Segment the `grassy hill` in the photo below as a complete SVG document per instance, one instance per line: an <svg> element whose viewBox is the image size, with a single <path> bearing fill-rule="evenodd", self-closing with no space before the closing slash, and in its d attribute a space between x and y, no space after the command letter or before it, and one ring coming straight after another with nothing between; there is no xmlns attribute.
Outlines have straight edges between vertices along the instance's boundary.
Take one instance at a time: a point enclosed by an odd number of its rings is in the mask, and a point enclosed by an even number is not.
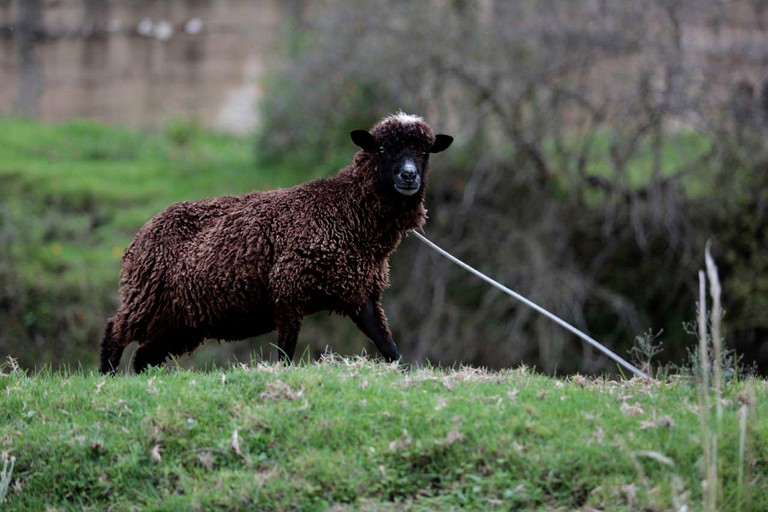
<svg viewBox="0 0 768 512"><path fill-rule="evenodd" d="M451 510L686 510L699 510L702 498L702 435L695 386L684 377L661 382L589 380L577 376L566 381L541 376L524 368L497 373L473 369L402 369L361 359L328 358L324 362L287 367L261 364L203 373L183 370L156 370L143 375L108 378L84 372L27 374L6 364L0 377L0 451L6 462L5 488L0 474L0 497L5 496L4 510ZM763 381L732 382L725 388L720 442L721 510L768 510L768 385ZM739 456L740 409L747 409L745 455Z"/></svg>
<svg viewBox="0 0 768 512"><path fill-rule="evenodd" d="M140 225L171 202L292 184L336 168L288 169L255 166L249 141L202 132L192 121L175 121L160 133L139 133L81 121L52 126L0 118L0 378L0 510L438 510L463 508L481 510L700 510L704 501L705 439L718 434L720 510L768 510L768 383L735 379L725 388L721 426L698 406L695 383L683 376L655 382L546 378L526 369L494 373L473 369L396 368L362 359L331 359L287 368L263 363L201 373L177 369L106 378L91 373L101 326L114 307L121 252ZM28 368L50 368L33 374L19 368ZM343 342L331 332L336 350Z"/></svg>

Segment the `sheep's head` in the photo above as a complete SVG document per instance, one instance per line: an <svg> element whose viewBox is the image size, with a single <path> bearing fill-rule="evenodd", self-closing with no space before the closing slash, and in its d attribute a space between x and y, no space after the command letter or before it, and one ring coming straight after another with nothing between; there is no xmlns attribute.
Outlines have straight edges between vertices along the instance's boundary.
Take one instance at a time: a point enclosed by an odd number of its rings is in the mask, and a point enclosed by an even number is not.
<svg viewBox="0 0 768 512"><path fill-rule="evenodd" d="M352 141L363 150L376 171L380 182L386 189L395 191L404 196L412 196L423 190L430 154L440 152L448 148L454 139L450 136L442 134L435 135L429 125L417 116L399 113L386 118L374 126L370 132L365 130L355 130L351 132Z"/></svg>

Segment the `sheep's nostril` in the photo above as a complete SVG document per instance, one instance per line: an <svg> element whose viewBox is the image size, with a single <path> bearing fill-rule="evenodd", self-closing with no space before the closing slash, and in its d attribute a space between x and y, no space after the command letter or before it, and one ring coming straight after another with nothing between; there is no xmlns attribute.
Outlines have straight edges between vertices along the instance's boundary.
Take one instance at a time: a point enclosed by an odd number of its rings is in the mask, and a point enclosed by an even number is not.
<svg viewBox="0 0 768 512"><path fill-rule="evenodd" d="M400 178L404 180L411 181L417 178L417 169L415 165L411 162L406 162L402 167L400 171Z"/></svg>

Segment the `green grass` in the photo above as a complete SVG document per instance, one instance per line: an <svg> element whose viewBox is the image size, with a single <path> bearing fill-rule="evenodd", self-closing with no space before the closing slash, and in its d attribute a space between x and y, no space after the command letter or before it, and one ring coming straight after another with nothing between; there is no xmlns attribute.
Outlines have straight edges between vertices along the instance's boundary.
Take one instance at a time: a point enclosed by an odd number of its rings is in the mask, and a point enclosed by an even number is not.
<svg viewBox="0 0 768 512"><path fill-rule="evenodd" d="M85 372L28 374L7 368L0 378L0 452L16 460L4 510L292 510L444 510L465 508L479 510L571 510L589 507L605 510L668 510L688 503L690 511L698 509L702 498L699 435L695 385L684 379L660 382L590 380L578 377L565 381L544 377L525 369L494 373L471 369L447 370L424 368L407 371L361 359L332 359L321 363L289 367L262 365L204 373L176 370L156 370L144 375L107 378ZM724 510L735 510L739 394L748 385L755 389L756 402L751 413L747 478L750 510L765 510L768 506L768 421L768 385L763 381L732 383L726 388L720 453Z"/></svg>
<svg viewBox="0 0 768 512"><path fill-rule="evenodd" d="M172 202L246 192L253 189L292 185L306 178L308 174L284 169L256 169L252 147L248 140L200 131L192 125L188 136L183 138L170 134L133 132L88 121L77 121L51 126L15 119L0 119L0 179L8 196L21 194L33 197L64 211L89 211L99 208L114 210L110 223L132 232L152 215Z"/></svg>
<svg viewBox="0 0 768 512"><path fill-rule="evenodd" d="M657 173L662 180L681 172L683 176L681 182L685 193L692 197L697 197L711 189L715 173L707 157L711 156L713 140L711 135L693 130L665 133L663 138L655 148L653 137L648 135L639 139L634 146L622 133L599 130L582 138L576 137L566 142L544 144L547 154L551 156L555 165L563 169L575 169L578 165L577 161L584 148L588 148L584 173L588 176L593 176L607 179L616 185L637 190L646 186ZM571 178L581 178L574 174Z"/></svg>

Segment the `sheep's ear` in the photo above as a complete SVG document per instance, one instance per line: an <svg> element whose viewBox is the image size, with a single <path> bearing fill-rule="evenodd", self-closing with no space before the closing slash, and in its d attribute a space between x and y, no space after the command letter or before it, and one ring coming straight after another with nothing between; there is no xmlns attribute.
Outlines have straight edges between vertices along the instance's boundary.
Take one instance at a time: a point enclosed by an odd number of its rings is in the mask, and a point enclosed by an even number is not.
<svg viewBox="0 0 768 512"><path fill-rule="evenodd" d="M357 146L366 151L374 150L375 145L375 139L368 131L364 130L353 130L350 134L352 140Z"/></svg>
<svg viewBox="0 0 768 512"><path fill-rule="evenodd" d="M438 153L445 150L451 145L453 141L453 137L443 134L437 134L435 141L430 150L431 153Z"/></svg>

